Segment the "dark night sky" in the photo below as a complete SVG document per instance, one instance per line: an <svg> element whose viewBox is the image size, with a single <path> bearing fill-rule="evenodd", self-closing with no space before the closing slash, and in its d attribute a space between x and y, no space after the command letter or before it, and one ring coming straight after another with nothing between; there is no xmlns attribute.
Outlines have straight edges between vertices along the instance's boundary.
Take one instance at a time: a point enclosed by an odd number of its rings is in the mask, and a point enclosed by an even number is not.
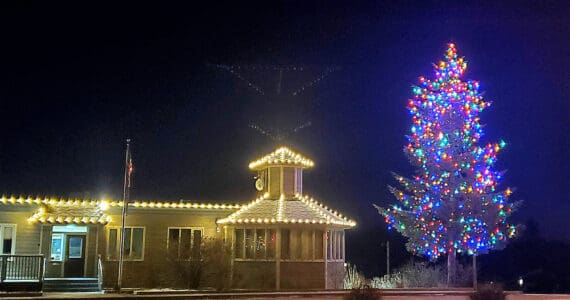
<svg viewBox="0 0 570 300"><path fill-rule="evenodd" d="M466 78L479 80L492 106L482 114L482 123L487 124L485 141L507 140L508 146L499 156L498 167L509 170L503 185L517 187L513 199L526 201L514 218L518 223L535 217L544 236L569 240L570 172L570 41L570 7L567 1L503 2L420 1L328 2L287 1L279 4L232 6L220 3L211 7L97 6L97 2L80 6L34 6L27 2L1 9L0 86L0 191L8 194L104 197L121 195L125 137L132 137L135 172L133 196L140 199L185 199L224 202L243 202L255 196L248 162L279 145L248 127L251 123L288 128L310 120L313 125L288 138L284 143L314 159L317 166L305 175L305 191L355 219L360 224L348 239L349 261L373 255L385 234L384 224L370 204L394 202L385 185L394 184L389 171L410 175L413 171L402 151L410 121L405 106L418 75L432 76L431 63L441 60L448 41L453 41L470 63ZM263 97L236 78L210 64L277 65L300 65L314 71L331 65L341 69L297 97L269 94ZM292 86L314 75L309 71L291 75L283 84ZM268 89L275 83L274 72L255 74Z"/></svg>

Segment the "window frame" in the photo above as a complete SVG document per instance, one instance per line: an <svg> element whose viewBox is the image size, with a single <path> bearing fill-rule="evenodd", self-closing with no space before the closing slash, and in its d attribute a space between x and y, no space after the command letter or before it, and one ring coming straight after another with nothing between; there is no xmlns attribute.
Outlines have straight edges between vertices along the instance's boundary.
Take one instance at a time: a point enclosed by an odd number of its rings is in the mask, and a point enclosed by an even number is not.
<svg viewBox="0 0 570 300"><path fill-rule="evenodd" d="M326 259L326 253L320 258L316 258L317 246L317 232L319 231L323 234L320 238L324 238L323 235L329 231L324 228L302 228L302 227L297 230L299 233L299 239L298 244L301 248L296 251L300 251L300 258L291 258L293 253L290 248L290 243L288 247L289 249L289 258L285 258L281 257L281 261L290 262L324 262ZM310 230L309 239L312 245L312 250L309 254L307 259L303 257L303 248L305 247L303 241L303 234L306 230ZM292 230L289 226L284 228L279 228L279 230L288 230L291 235ZM283 247L283 236L281 233L281 247ZM324 245L322 242L321 245L324 249ZM326 252L326 248L321 251ZM288 239L291 244L291 238Z"/></svg>
<svg viewBox="0 0 570 300"><path fill-rule="evenodd" d="M1 248L0 254L3 255L15 255L16 251L17 231L17 224L11 223L0 223L0 250ZM4 232L5 228L12 228L12 242L10 252L11 253L7 254L3 253L4 245Z"/></svg>
<svg viewBox="0 0 570 300"><path fill-rule="evenodd" d="M131 229L130 240L130 253L127 255L123 255L123 261L144 261L145 254L146 236L146 226L125 226L125 229ZM121 247L120 243L121 239L122 231L120 226L108 226L106 232L106 239L107 243L106 248L106 261L118 261L120 253L119 252ZM134 237L133 233L134 229L142 229L143 233L142 232L141 258L133 258L132 253L133 237ZM109 254L111 253L110 244L110 234L111 230L117 230L116 242L115 244L117 249L111 250L115 252L116 257L113 257Z"/></svg>
<svg viewBox="0 0 570 300"><path fill-rule="evenodd" d="M276 261L277 249L280 248L281 256L279 260L289 262L324 262L326 259L326 249L324 249L324 240L320 243L322 247L322 253L324 253L321 258L317 258L317 232L322 232L321 239L325 239L325 235L328 231L324 228L294 228L299 236L298 245L301 249L298 249L300 256L299 258L291 258L293 253L290 247L291 240L290 235L292 231L292 228L286 227L274 227L270 226L266 227L248 226L240 226L233 229L233 240L232 244L233 250L233 260L238 261ZM257 236L257 230L264 230L264 258L256 258L255 251L252 258L247 257L247 246L245 241L246 235L246 230L253 230L253 245L256 246L258 241ZM270 232L273 231L281 236L279 246L276 239L275 243L273 257L268 257L269 249ZM308 239L311 243L308 249L311 250L306 259L303 255L303 232L309 231ZM284 258L284 250L283 252L284 240L283 231L289 231L287 250L289 254L289 258ZM240 244L237 240L237 230L241 230L241 241L242 251L237 251L237 245ZM241 257L237 257L238 252L241 252L242 256Z"/></svg>
<svg viewBox="0 0 570 300"><path fill-rule="evenodd" d="M236 261L276 261L277 245L277 240L275 241L275 245L273 249L273 257L268 257L268 253L270 253L268 250L268 242L271 238L270 233L273 229L275 232L277 238L277 232L280 228L272 227L253 227L245 226L243 227L235 227L233 235L234 240L232 245L234 249L232 258ZM252 245L254 248L252 253L252 257L247 257L246 231L250 229L253 233L252 238ZM263 257L256 257L258 252L255 248L256 248L259 242L258 237L258 231L263 229ZM237 251L237 230L242 230L242 244L241 242L243 248L241 252L242 257L236 257Z"/></svg>
<svg viewBox="0 0 570 300"><path fill-rule="evenodd" d="M170 229L178 229L179 233L178 238L178 248L176 260L181 261L186 261L201 260L202 258L197 259L192 257L193 250L195 246L194 243L194 231L201 231L201 242L204 237L204 227L185 227L171 226L167 228L166 247L166 255L167 259L171 260L170 253ZM181 242L181 233L183 229L190 230L190 257L186 259L186 258L182 259L180 258L181 254L180 248ZM201 251L201 245L200 248Z"/></svg>
<svg viewBox="0 0 570 300"><path fill-rule="evenodd" d="M327 237L327 244L325 256L328 261L336 262L340 262L345 261L345 231L342 229L330 229L326 231Z"/></svg>

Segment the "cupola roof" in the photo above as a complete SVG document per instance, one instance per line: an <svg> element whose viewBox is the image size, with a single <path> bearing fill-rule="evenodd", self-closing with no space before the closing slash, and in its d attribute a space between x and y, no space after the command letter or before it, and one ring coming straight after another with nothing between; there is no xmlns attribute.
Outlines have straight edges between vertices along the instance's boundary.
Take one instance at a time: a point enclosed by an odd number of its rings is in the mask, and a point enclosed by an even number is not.
<svg viewBox="0 0 570 300"><path fill-rule="evenodd" d="M253 170L258 170L274 165L287 166L305 168L310 168L314 166L314 162L298 153L295 152L286 147L281 147L271 153L264 156L254 161L249 164L249 168Z"/></svg>

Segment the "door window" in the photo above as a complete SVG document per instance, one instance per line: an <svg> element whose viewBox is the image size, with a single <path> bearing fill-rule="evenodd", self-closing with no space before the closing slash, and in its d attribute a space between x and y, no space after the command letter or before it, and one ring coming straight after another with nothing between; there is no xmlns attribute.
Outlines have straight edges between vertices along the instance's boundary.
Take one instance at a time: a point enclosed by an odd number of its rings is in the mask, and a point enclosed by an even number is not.
<svg viewBox="0 0 570 300"><path fill-rule="evenodd" d="M75 258L82 258L83 256L83 237L74 236L70 236L69 239L69 250L68 257L72 259Z"/></svg>

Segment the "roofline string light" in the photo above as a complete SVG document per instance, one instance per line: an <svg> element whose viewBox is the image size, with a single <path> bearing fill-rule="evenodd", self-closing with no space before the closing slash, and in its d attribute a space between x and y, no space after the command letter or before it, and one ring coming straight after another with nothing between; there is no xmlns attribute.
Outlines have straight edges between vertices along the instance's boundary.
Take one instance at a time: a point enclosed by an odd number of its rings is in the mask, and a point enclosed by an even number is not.
<svg viewBox="0 0 570 300"><path fill-rule="evenodd" d="M254 161L249 164L249 169L255 170L263 168L267 166L274 165L280 165L297 166L303 168L311 168L315 165L313 161L293 151L286 147L281 147L277 149L277 150Z"/></svg>
<svg viewBox="0 0 570 300"><path fill-rule="evenodd" d="M290 200L285 200L283 195L279 199L278 214L277 219L273 218L239 218L241 214L242 214L263 201L276 201L274 200L267 200L268 195L267 193L261 197L254 200L226 218L217 221L218 224L240 224L247 223L258 224L294 223L305 224L319 224L336 225L352 227L356 226L356 222L345 217L335 211L333 211L328 208L307 195L296 194L294 198ZM283 218L284 205L288 201L300 201L317 214L322 217L318 219L307 219Z"/></svg>
<svg viewBox="0 0 570 300"><path fill-rule="evenodd" d="M3 196L0 199L0 204L5 204L22 205L26 204L33 205L39 205L76 207L99 206L100 210L105 210L109 208L122 207L123 205L122 201L112 200L92 200L70 199L44 198L38 197L34 198L30 197L17 197L13 196L9 197ZM129 204L129 207L140 208L156 208L199 209L228 210L241 208L241 205L237 204L222 204L202 203L180 202L156 201L135 201Z"/></svg>
<svg viewBox="0 0 570 300"><path fill-rule="evenodd" d="M41 207L27 220L33 223L72 224L107 224L112 220L109 215L102 213L110 208L118 208L123 206L122 201L69 199L63 199L44 197L25 197L21 196L17 197L13 196L7 197L3 195L0 199L0 204L9 205L37 205ZM201 203L179 202L143 201L136 201L129 204L129 207L140 209L178 209L217 210L235 210L242 206L238 204L223 204ZM50 214L46 212L46 207L62 207L77 208L96 209L96 214L101 214L98 216L74 215L66 215Z"/></svg>

